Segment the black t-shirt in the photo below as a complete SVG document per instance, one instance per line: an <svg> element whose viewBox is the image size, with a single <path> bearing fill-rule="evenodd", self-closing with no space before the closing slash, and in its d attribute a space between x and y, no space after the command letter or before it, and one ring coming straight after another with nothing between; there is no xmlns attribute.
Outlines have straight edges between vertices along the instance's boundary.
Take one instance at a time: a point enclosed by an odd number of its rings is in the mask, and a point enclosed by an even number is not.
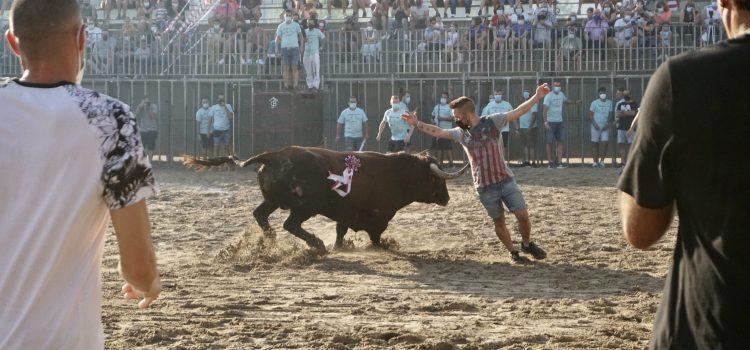
<svg viewBox="0 0 750 350"><path fill-rule="evenodd" d="M679 228L672 267L667 280L663 299L655 319L651 349L742 349L750 346L750 164L747 160L750 149L750 34L709 48L680 55L662 64L651 79L642 102L637 123L638 128L628 163L619 182L619 188L632 196L641 207L662 208L676 202L679 218Z"/></svg>
<svg viewBox="0 0 750 350"><path fill-rule="evenodd" d="M615 111L633 111L637 112L639 107L638 103L634 101L621 101L616 106ZM629 130L630 127L635 117L635 115L631 116L622 116L618 119L617 124L617 130Z"/></svg>

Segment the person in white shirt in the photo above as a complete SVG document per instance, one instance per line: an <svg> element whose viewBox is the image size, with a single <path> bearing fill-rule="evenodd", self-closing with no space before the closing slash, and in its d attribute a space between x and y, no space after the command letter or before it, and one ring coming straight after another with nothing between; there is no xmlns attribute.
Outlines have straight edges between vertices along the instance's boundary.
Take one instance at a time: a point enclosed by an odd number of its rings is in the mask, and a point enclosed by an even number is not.
<svg viewBox="0 0 750 350"><path fill-rule="evenodd" d="M484 108L481 113L481 116L487 116L493 114L499 113L503 114L513 110L513 106L508 102L503 100L503 90L495 90L493 95L491 95L491 100ZM507 124L501 129L503 146L507 150L508 145L509 131L509 123L505 123Z"/></svg>
<svg viewBox="0 0 750 350"><path fill-rule="evenodd" d="M6 38L14 54L19 57L23 71L20 78L0 80L0 105L4 107L0 132L0 275L0 350L47 349L104 349L104 335L101 320L101 264L106 230L111 218L119 248L121 274L125 282L121 291L127 299L142 298L138 306L146 308L160 295L161 286L151 239L146 199L159 191L141 141L138 126L129 106L108 96L81 87L86 39L78 2L74 0L27 0L14 2L10 13L11 25Z"/></svg>
<svg viewBox="0 0 750 350"><path fill-rule="evenodd" d="M442 92L439 103L433 108L432 115L434 124L444 130L454 129L454 118L452 110L449 105L449 96L448 92ZM433 141L432 148L438 152L438 158L441 166L444 163L446 158L449 160L449 166L454 167L453 152L453 141L439 138L434 138Z"/></svg>
<svg viewBox="0 0 750 350"><path fill-rule="evenodd" d="M337 145L341 140L342 128L344 132L345 151L358 151L363 145L364 140L367 138L368 132L367 117L365 111L357 107L357 98L352 96L349 100L349 104L348 108L342 111L337 121L336 140Z"/></svg>
<svg viewBox="0 0 750 350"><path fill-rule="evenodd" d="M390 153L403 152L408 146L414 129L409 127L409 125L400 117L404 114L409 112L403 109L398 96L394 94L389 101L392 107L384 112L384 116L379 126L376 141L380 142L381 138L386 126L390 129L391 137L388 143L388 152Z"/></svg>

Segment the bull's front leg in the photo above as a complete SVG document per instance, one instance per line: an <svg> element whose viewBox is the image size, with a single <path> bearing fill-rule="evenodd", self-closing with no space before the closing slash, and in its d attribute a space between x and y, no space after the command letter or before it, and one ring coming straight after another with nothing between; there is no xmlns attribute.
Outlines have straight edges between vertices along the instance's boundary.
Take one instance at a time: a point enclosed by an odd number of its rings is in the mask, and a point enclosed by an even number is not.
<svg viewBox="0 0 750 350"><path fill-rule="evenodd" d="M372 245L376 247L382 247L381 242L381 236L389 224L387 223L379 223L370 227L366 230L369 236Z"/></svg>
<svg viewBox="0 0 750 350"><path fill-rule="evenodd" d="M344 237L348 230L348 227L340 222L337 222L336 229L337 236L335 244L335 248L342 248L344 243Z"/></svg>
<svg viewBox="0 0 750 350"><path fill-rule="evenodd" d="M270 237L274 237L275 235L270 225L269 220L269 216L280 207L274 203L267 200L264 200L253 212L254 217L261 228L265 236Z"/></svg>
<svg viewBox="0 0 750 350"><path fill-rule="evenodd" d="M312 216L303 215L293 210L292 210L290 215L284 223L284 229L288 231L295 236L304 240L308 245L310 247L314 249L321 255L326 254L326 248L322 240L302 228L301 224Z"/></svg>

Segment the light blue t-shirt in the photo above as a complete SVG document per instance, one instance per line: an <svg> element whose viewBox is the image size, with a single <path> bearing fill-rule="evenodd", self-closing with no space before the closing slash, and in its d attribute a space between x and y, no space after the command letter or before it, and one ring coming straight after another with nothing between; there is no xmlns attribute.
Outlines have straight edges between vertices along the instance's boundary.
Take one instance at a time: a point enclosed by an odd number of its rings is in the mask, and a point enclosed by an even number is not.
<svg viewBox="0 0 750 350"><path fill-rule="evenodd" d="M493 100L493 101L487 104L482 111L481 115L486 116L494 114L505 114L513 110L512 105L506 101L502 101L498 103ZM506 123L504 127L502 128L501 132L509 132L509 125Z"/></svg>
<svg viewBox="0 0 750 350"><path fill-rule="evenodd" d="M349 108L342 111L338 120L338 124L344 124L344 137L352 137L354 138L363 137L363 124L368 120L365 113L361 108L357 108L353 110Z"/></svg>
<svg viewBox="0 0 750 350"><path fill-rule="evenodd" d="M602 101L601 99L597 99L591 102L590 110L593 114L594 121L596 122L599 127L603 127L609 119L610 114L613 110L613 102L609 99Z"/></svg>
<svg viewBox="0 0 750 350"><path fill-rule="evenodd" d="M292 48L299 47L298 35L302 32L300 25L296 22L292 22L288 24L282 22L277 28L276 35L281 37L281 41L280 48Z"/></svg>
<svg viewBox="0 0 750 350"><path fill-rule="evenodd" d="M225 131L231 129L231 121L226 110L221 106L216 104L211 107L211 114L213 118L213 130ZM229 112L233 113L232 105L226 103L226 108Z"/></svg>
<svg viewBox="0 0 750 350"><path fill-rule="evenodd" d="M432 112L433 120L437 126L443 129L453 129L453 120L439 120L438 117L452 117L452 110L447 102L446 104L437 104L434 108Z"/></svg>
<svg viewBox="0 0 750 350"><path fill-rule="evenodd" d="M403 141L406 137L409 130L409 124L402 119L401 118L404 112L400 109L398 111L394 111L392 108L385 111L383 120L387 123L391 131L391 140L396 141Z"/></svg>
<svg viewBox="0 0 750 350"><path fill-rule="evenodd" d="M538 112L538 104L535 104L530 110L519 118L519 128L523 129L527 129L531 127L532 118L534 113Z"/></svg>
<svg viewBox="0 0 750 350"><path fill-rule="evenodd" d="M563 122L563 114L562 114L564 102L568 99L563 92L555 93L553 92L546 95L543 102L544 106L548 106L547 119L548 122Z"/></svg>
<svg viewBox="0 0 750 350"><path fill-rule="evenodd" d="M199 126L199 134L208 134L211 130L210 120L212 115L212 111L211 107L207 108L200 107L196 113L196 121Z"/></svg>
<svg viewBox="0 0 750 350"><path fill-rule="evenodd" d="M311 56L315 54L319 54L320 45L320 41L325 38L325 34L317 28L311 29L305 29L305 32L307 40L305 46L304 56L307 57Z"/></svg>

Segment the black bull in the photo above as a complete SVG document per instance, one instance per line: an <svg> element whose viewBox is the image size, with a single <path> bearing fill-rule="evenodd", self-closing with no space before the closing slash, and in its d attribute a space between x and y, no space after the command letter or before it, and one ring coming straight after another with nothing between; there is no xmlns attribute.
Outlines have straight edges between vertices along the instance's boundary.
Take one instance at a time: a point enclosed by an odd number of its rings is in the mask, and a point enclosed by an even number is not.
<svg viewBox="0 0 750 350"><path fill-rule="evenodd" d="M284 223L283 228L321 253L325 253L326 248L320 239L302 228L302 223L316 215L323 215L337 222L336 247L342 247L344 236L348 229L367 232L373 245L380 246L380 237L397 211L413 202L432 203L444 206L448 204L449 198L445 180L459 177L467 170L468 164L455 174L442 171L432 157L405 153L385 154L370 152L338 152L320 148L291 146L278 151L263 153L242 162L233 156L206 159L187 157L183 164L190 166L215 166L227 163L233 163L241 167L257 163L262 164L258 172L258 181L264 200L252 213L265 234L271 233L269 215L279 208L290 210L290 214ZM327 179L331 173L341 175L345 168L345 158L349 155L354 155L360 160L361 166L353 175L350 193L343 197L332 189L335 181Z"/></svg>

